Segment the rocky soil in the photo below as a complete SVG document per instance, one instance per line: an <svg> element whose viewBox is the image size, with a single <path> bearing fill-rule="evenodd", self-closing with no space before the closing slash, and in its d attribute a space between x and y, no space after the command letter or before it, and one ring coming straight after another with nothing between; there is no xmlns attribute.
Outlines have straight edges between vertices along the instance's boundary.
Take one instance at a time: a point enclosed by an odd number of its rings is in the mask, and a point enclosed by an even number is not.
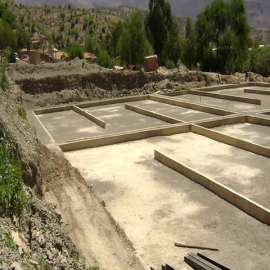
<svg viewBox="0 0 270 270"><path fill-rule="evenodd" d="M121 228L115 223L76 169L62 156L50 151L40 143L36 135L34 128L29 125L27 120L18 115L18 109L25 110L61 104L142 94L149 94L157 91L161 92L185 90L197 87L222 83L236 83L244 81L244 74L237 74L230 76L221 76L211 73L198 73L183 69L170 71L160 67L158 73L146 73L142 71L132 72L126 71L118 72L102 68L97 65L91 65L78 59L68 63L48 64L36 66L30 65L20 62L9 67L8 72L10 83L10 89L0 95L0 131L5 124L14 150L21 161L24 172L25 191L30 200L29 206L19 220L8 217L0 217L0 269L95 269L89 268L97 265L102 269L144 269L140 261ZM268 79L253 75L254 80L268 81ZM81 225L84 221L88 226L86 231L82 230Z"/></svg>

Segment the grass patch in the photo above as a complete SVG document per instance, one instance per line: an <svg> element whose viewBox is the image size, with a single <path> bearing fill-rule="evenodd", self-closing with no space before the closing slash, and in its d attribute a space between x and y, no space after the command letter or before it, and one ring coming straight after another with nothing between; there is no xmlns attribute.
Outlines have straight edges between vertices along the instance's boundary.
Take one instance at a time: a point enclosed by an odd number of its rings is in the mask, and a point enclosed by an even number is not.
<svg viewBox="0 0 270 270"><path fill-rule="evenodd" d="M15 244L12 237L10 235L6 235L5 237L5 241L7 245L10 249L15 250L16 248Z"/></svg>
<svg viewBox="0 0 270 270"><path fill-rule="evenodd" d="M23 181L22 176L23 174L20 162L15 159L12 154L12 150L11 146L9 142L6 127L3 130L3 136L0 140L0 214L12 217L13 216L20 217L24 209L28 204L28 200L24 192L23 187Z"/></svg>
<svg viewBox="0 0 270 270"><path fill-rule="evenodd" d="M27 119L25 110L23 108L19 108L17 112L18 112L18 114L22 119L26 120Z"/></svg>

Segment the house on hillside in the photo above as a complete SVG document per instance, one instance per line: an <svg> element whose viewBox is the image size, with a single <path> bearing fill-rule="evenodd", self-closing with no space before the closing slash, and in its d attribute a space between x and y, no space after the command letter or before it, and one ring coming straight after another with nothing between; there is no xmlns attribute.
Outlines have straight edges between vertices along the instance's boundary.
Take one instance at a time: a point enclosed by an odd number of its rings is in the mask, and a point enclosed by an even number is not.
<svg viewBox="0 0 270 270"><path fill-rule="evenodd" d="M152 71L156 71L158 68L158 59L157 55L151 55L153 56L148 56L144 58L144 67L145 71L149 72Z"/></svg>
<svg viewBox="0 0 270 270"><path fill-rule="evenodd" d="M20 53L20 58L21 60L26 62L30 64L40 64L41 61L40 54L38 51L34 50L22 50Z"/></svg>
<svg viewBox="0 0 270 270"><path fill-rule="evenodd" d="M98 58L97 57L97 56L92 53L88 52L85 52L84 55L84 59L88 61L93 63L97 63Z"/></svg>
<svg viewBox="0 0 270 270"><path fill-rule="evenodd" d="M68 60L68 56L66 52L60 51L54 51L53 54L53 58L54 62L66 61Z"/></svg>

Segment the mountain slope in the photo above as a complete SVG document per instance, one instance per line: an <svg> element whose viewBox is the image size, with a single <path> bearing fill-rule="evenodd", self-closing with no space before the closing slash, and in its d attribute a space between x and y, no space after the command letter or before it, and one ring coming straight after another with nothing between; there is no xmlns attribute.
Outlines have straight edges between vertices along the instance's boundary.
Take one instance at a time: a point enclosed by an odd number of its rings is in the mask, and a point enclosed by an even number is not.
<svg viewBox="0 0 270 270"><path fill-rule="evenodd" d="M15 0L16 3L31 6L36 5L43 6L45 5L50 6L48 5L60 6L58 5L66 6L70 5L74 7L81 8L115 7L124 5L132 6L144 9L148 9L148 0L83 0L79 0L75 1L69 0ZM245 0L246 7L248 19L251 26L258 28L270 28L270 23L268 19L270 15L270 1L266 0ZM212 0L168 0L172 6L173 13L181 17L189 17L196 18L197 14L204 9L207 4L211 3Z"/></svg>

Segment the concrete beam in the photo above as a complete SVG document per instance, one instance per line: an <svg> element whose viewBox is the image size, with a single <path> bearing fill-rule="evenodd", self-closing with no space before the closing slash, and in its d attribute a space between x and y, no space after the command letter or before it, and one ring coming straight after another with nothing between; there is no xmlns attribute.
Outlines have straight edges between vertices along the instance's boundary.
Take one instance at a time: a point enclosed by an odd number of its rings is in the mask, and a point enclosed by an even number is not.
<svg viewBox="0 0 270 270"><path fill-rule="evenodd" d="M228 84L216 85L207 87L197 88L193 90L210 91L214 91L228 89L238 88L254 86L263 87L270 87L270 83L256 82L244 82L246 83L234 84Z"/></svg>
<svg viewBox="0 0 270 270"><path fill-rule="evenodd" d="M190 90L182 90L180 91L174 91L170 92L170 91L162 93L159 93L159 90L156 94L167 96L176 96L189 94Z"/></svg>
<svg viewBox="0 0 270 270"><path fill-rule="evenodd" d="M227 135L223 134L219 132L208 129L195 125L191 125L191 132L204 136L217 141L223 143L230 145L234 147L242 149L246 151L252 152L252 153L270 158L270 148L269 148L249 142L240 139Z"/></svg>
<svg viewBox="0 0 270 270"><path fill-rule="evenodd" d="M91 148L109 145L131 141L137 140L144 139L157 136L168 136L181 133L185 133L190 132L190 125L186 124L179 124L177 125L148 129L144 129L130 132L113 134L112 135L96 137L92 139L82 140L64 143L59 145L59 146L63 152L78 150L82 149Z"/></svg>
<svg viewBox="0 0 270 270"><path fill-rule="evenodd" d="M246 115L231 115L233 116L221 117L213 119L199 120L195 122L192 123L202 127L208 128L212 128L217 127L223 125L228 125L241 123L245 123L247 122L247 118Z"/></svg>
<svg viewBox="0 0 270 270"><path fill-rule="evenodd" d="M186 165L171 158L167 156L163 153L156 150L154 152L154 158L161 163L166 166L176 171L185 176L191 180L203 186L217 195L228 202L245 212L249 215L262 222L270 226L270 210L255 202L251 200L239 193L218 182Z"/></svg>
<svg viewBox="0 0 270 270"><path fill-rule="evenodd" d="M175 106L177 106L187 108L194 110L201 111L207 113L219 115L223 116L228 115L235 114L234 112L217 108L208 106L206 106L194 103L167 98L160 96L154 95L150 95L149 98L151 100L168 104Z"/></svg>
<svg viewBox="0 0 270 270"><path fill-rule="evenodd" d="M208 92L195 90L190 90L190 94L195 95L211 97L221 99L234 101L239 102L247 103L252 104L261 105L261 100L257 99L250 98L238 96L215 93Z"/></svg>
<svg viewBox="0 0 270 270"><path fill-rule="evenodd" d="M73 111L74 111L79 114L85 117L91 121L95 123L101 127L105 129L106 127L106 125L105 121L104 121L97 117L74 105L73 106Z"/></svg>
<svg viewBox="0 0 270 270"><path fill-rule="evenodd" d="M251 89L244 89L244 92L247 93L259 94L264 95L270 95L270 91L268 90Z"/></svg>
<svg viewBox="0 0 270 270"><path fill-rule="evenodd" d="M146 100L148 99L148 95L138 95L136 96L127 97L119 98L109 99L98 101L94 101L83 103L77 104L76 106L80 108L85 108L99 106L114 104L119 103L124 103L129 102Z"/></svg>
<svg viewBox="0 0 270 270"><path fill-rule="evenodd" d="M131 105L129 104L125 104L125 109L127 109L143 115L155 118L163 121L169 123L174 124L179 123L183 123L183 121L178 120L178 119L166 116L155 112L140 108L137 106Z"/></svg>
<svg viewBox="0 0 270 270"><path fill-rule="evenodd" d="M120 98L110 99L99 101L94 101L76 104L76 106L80 108L84 108L98 106L113 104L118 103L122 103L136 101L146 100L148 99L148 95L140 95L136 96ZM63 105L65 106L60 106L48 108L34 110L34 113L37 115L64 111L73 110L73 105Z"/></svg>
<svg viewBox="0 0 270 270"><path fill-rule="evenodd" d="M253 124L261 125L265 126L269 126L270 128L270 119L266 118L258 117L250 115L248 115L247 118L247 122Z"/></svg>
<svg viewBox="0 0 270 270"><path fill-rule="evenodd" d="M35 115L47 114L56 112L60 112L72 110L72 105L66 105L64 106L60 106L48 108L34 110Z"/></svg>

